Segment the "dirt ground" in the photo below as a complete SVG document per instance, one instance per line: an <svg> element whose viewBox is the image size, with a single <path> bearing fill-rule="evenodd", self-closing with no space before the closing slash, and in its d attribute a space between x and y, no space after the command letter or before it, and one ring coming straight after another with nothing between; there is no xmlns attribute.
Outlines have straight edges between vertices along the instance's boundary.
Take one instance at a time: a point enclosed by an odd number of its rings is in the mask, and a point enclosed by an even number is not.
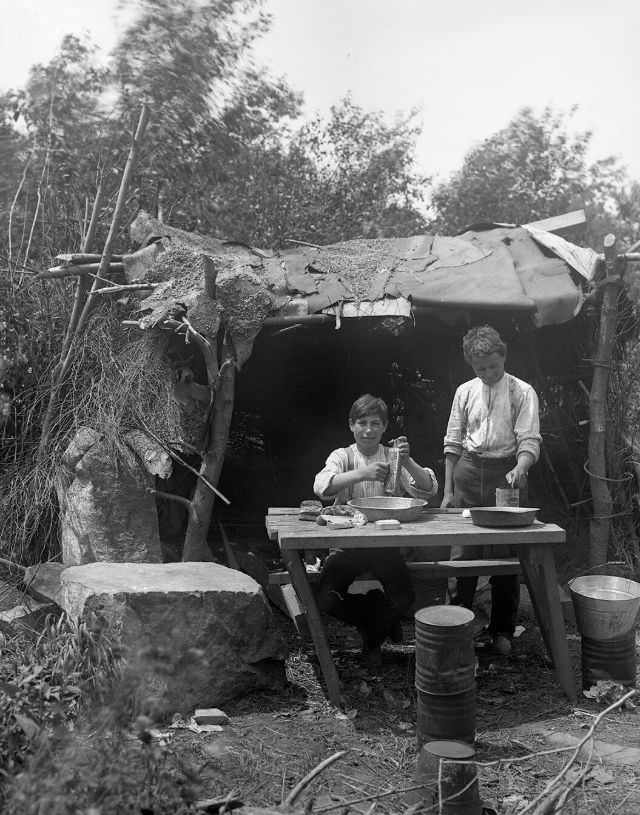
<svg viewBox="0 0 640 815"><path fill-rule="evenodd" d="M329 640L343 685L343 709L331 708L324 695L313 644L299 640L291 624L282 620L290 651L287 663L288 687L281 693L258 693L223 706L231 721L220 733L197 734L183 727L172 727L163 734L178 754L190 756L198 764L202 798L232 797L252 806L279 806L296 783L318 764L341 750L342 757L322 772L304 791L298 800L311 812L370 812L374 800L376 812L406 812L409 807L402 792L411 786L417 758L416 733L415 644L412 620L405 620L403 645L384 645L384 666L377 674L370 674L360 662L356 632L327 619ZM525 630L515 641L510 658L497 658L478 642L476 759L484 811L510 815L523 811L557 774L572 754L571 737L581 738L605 706L583 697L573 706L559 688L526 602L521 615ZM589 772L570 795L561 811L567 815L632 815L640 812L640 764L614 764L591 757ZM640 717L637 711L614 711L605 718L595 733L596 740L633 748L640 747ZM577 688L581 683L579 634L569 626L569 644ZM444 584L424 587L417 605L442 601ZM562 734L560 741L549 741L549 730ZM584 759L575 763L577 770L586 768Z"/></svg>
<svg viewBox="0 0 640 815"><path fill-rule="evenodd" d="M370 812L397 813L408 811L405 791L411 787L418 754L416 740L415 641L412 617L403 622L404 640L401 645L385 644L383 668L373 675L361 664L356 631L327 618L328 637L343 685L343 705L339 710L327 703L313 644L300 639L288 618L276 610L288 648L286 687L280 691L255 693L223 705L230 723L218 732L194 732L184 720L160 726L155 735L178 779L186 766L191 768L197 799L233 799L254 807L279 807L295 785L320 763L339 752L344 753L305 788L296 802L310 812ZM584 697L571 705L560 689L542 643L524 587L520 621L524 630L515 640L510 658L497 657L477 638L477 719L475 747L481 797L487 814L510 815L533 811L526 809L562 769L572 755L575 739L581 739L606 705ZM640 815L640 761L632 751L640 749L640 703L638 710L615 710L596 727L595 740L632 750L626 763L581 754L567 777L586 771L561 810L564 815ZM418 582L415 609L444 601L445 581ZM567 628L576 687L581 688L580 637L574 625ZM561 581L578 572L575 547L559 552L556 561ZM482 626L488 592L478 590L478 629ZM5 609L15 604L16 599L6 585L0 603ZM636 664L640 664L640 631L636 632Z"/></svg>

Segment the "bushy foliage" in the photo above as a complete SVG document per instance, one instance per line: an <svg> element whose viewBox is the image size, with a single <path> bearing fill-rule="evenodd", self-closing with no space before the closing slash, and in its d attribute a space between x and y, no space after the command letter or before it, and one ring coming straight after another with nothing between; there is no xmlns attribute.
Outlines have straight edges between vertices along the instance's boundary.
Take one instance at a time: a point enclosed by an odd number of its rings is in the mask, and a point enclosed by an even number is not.
<svg viewBox="0 0 640 815"><path fill-rule="evenodd" d="M0 469L0 539L5 543L5 554L20 561L33 562L57 556L59 552L56 530L57 512L56 490L57 466L62 454L80 427L89 427L95 431L125 466L132 453L122 445L122 436L127 430L140 427L141 421L162 438L180 437L180 408L171 397L173 382L171 365L163 353L162 339L150 333L133 338L123 331L120 321L128 312L118 305L110 307L105 304L90 319L87 331L78 346L55 416L50 437L43 448L45 455L38 457L38 418L49 392L48 371L31 371L24 389L14 396L12 406L21 411L15 428L11 420L5 427L5 464ZM45 359L53 354L53 348L34 353L35 359ZM37 325L33 325L32 343L37 336Z"/></svg>
<svg viewBox="0 0 640 815"><path fill-rule="evenodd" d="M104 691L117 672L117 663L108 642L98 633L91 632L84 623L76 624L65 615L56 619L52 616L47 621L43 631L33 643L23 635L6 638L0 657L0 731L4 735L0 741L0 772L11 773L20 769L26 757L53 727L71 725L84 703Z"/></svg>
<svg viewBox="0 0 640 815"><path fill-rule="evenodd" d="M71 812L99 812L104 815L146 811L169 815L192 812L194 781L188 762L181 761L169 746L152 737L153 721L144 712L151 712L152 702L145 697L147 671L162 671L162 654L139 652L122 661L101 632L96 620L76 624L65 615L55 619L52 615L35 641L21 634L7 640L0 656L0 810L25 815L67 815Z"/></svg>
<svg viewBox="0 0 640 815"><path fill-rule="evenodd" d="M192 784L170 749L152 742L148 730L135 728L119 729L108 727L104 719L98 716L90 716L83 720L74 733L59 733L40 747L20 775L11 781L6 800L6 811L29 815L68 815L74 813L113 815L148 813L155 815L185 815L199 811L193 805Z"/></svg>
<svg viewBox="0 0 640 815"><path fill-rule="evenodd" d="M213 214L224 233L258 245L273 247L288 245L288 239L324 244L361 237L403 237L425 231L426 225L422 214L428 181L416 171L413 157L418 128L412 114L389 124L379 112L364 110L347 97L332 108L326 121L318 117L303 126L287 139L254 146L245 151L226 187L213 204Z"/></svg>
<svg viewBox="0 0 640 815"><path fill-rule="evenodd" d="M577 132L570 126L575 109L562 113L546 107L539 115L532 108L523 108L505 127L468 152L461 168L434 190L432 201L436 215L435 230L443 234L453 234L477 222L502 222L522 224L585 207L588 221L587 243L601 250L602 237L613 230L623 239L632 240L638 232L637 190L628 182L624 168L612 157L590 163L587 157L592 133ZM575 236L576 242L585 244L585 231L583 227ZM564 233L571 240L573 235Z"/></svg>

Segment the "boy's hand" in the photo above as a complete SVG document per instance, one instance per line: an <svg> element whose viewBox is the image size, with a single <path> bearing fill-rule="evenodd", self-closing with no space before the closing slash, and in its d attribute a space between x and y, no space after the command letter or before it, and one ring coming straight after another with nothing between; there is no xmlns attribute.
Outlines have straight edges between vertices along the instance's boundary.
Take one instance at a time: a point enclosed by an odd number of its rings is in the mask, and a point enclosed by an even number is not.
<svg viewBox="0 0 640 815"><path fill-rule="evenodd" d="M454 506L454 496L453 492L445 490L442 502L441 503L441 508L448 508Z"/></svg>
<svg viewBox="0 0 640 815"><path fill-rule="evenodd" d="M361 481L375 481L384 482L389 470L389 464L385 462L376 462L359 469L358 471L361 476Z"/></svg>
<svg viewBox="0 0 640 815"><path fill-rule="evenodd" d="M410 457L410 446L408 440L406 436L400 436L395 439L394 448L399 450L399 457L401 463L407 461Z"/></svg>
<svg viewBox="0 0 640 815"><path fill-rule="evenodd" d="M523 488L526 486L527 478L527 471L518 465L506 474L505 479L510 488Z"/></svg>

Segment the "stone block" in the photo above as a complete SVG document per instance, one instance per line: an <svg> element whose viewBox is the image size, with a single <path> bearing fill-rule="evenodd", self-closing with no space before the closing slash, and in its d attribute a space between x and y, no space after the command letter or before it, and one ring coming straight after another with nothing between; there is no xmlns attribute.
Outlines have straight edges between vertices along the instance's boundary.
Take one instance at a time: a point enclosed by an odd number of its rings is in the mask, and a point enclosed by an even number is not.
<svg viewBox="0 0 640 815"><path fill-rule="evenodd" d="M109 563L101 562L66 568L61 575L60 606L74 618L86 620L91 627L98 627L122 649L130 674L139 676L138 688L154 714L167 715L177 712L187 715L194 709L213 707L257 689L283 687L285 680L284 664L285 650L277 622L259 585L249 576L215 563Z"/></svg>
<svg viewBox="0 0 640 815"><path fill-rule="evenodd" d="M31 595L42 602L47 602L51 601L58 603L61 581L61 574L65 567L63 564L54 562L46 562L27 567L25 573L23 580Z"/></svg>
<svg viewBox="0 0 640 815"><path fill-rule="evenodd" d="M207 709L199 709L194 712L194 716L195 722L199 725L207 724L210 725L226 725L229 721L228 715L218 708L211 708Z"/></svg>
<svg viewBox="0 0 640 815"><path fill-rule="evenodd" d="M162 556L155 496L150 492L155 486L155 476L166 478L170 471L171 463L166 453L139 431L130 431L126 434L117 459L107 444L91 428L81 428L63 454L56 485L60 510L60 527L63 565L74 566L95 562L162 562Z"/></svg>

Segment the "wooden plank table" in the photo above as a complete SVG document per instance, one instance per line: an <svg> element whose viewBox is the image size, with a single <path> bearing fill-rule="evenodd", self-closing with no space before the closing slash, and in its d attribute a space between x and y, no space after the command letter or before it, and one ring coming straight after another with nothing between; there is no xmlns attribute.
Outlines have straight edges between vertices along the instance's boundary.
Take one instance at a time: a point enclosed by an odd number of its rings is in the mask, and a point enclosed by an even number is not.
<svg viewBox="0 0 640 815"><path fill-rule="evenodd" d="M551 544L565 542L565 531L558 525L536 521L532 526L513 528L492 528L475 526L469 518L463 518L460 511L427 511L417 520L392 530L379 529L370 523L363 527L335 530L297 519L298 508L269 508L266 520L268 536L278 544L296 592L306 611L308 624L331 702L338 706L340 702L340 683L311 585L302 558L304 550L327 550L332 547L348 548L396 548L419 547L423 552L429 548L456 545L511 545L517 554L547 651L552 659L559 684L570 700L575 701L576 693L571 666Z"/></svg>

